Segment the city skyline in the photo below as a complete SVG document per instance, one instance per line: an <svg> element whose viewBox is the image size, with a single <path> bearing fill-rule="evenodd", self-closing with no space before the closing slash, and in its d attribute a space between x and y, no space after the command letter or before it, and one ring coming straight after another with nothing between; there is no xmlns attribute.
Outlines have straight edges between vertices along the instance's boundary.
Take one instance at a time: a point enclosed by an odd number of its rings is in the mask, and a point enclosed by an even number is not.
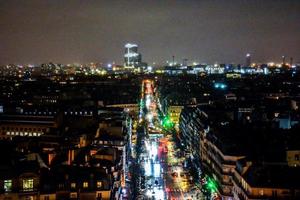
<svg viewBox="0 0 300 200"><path fill-rule="evenodd" d="M71 3L54 1L0 1L1 6L0 21L1 26L0 37L1 44L0 49L0 64L7 64L14 63L19 64L32 63L36 64L48 62L65 63L74 63L101 62L106 63L114 61L118 64L123 64L123 47L126 42L138 43L144 62L163 64L174 56L177 63L187 58L189 62L214 63L245 63L245 54L250 53L252 62L281 62L281 56L285 55L288 63L290 57L294 57L294 63L298 61L300 27L298 23L300 16L300 2L294 1L237 1L233 0L224 2L220 1L142 1L115 1L111 2L102 1L83 3L77 0Z"/></svg>
<svg viewBox="0 0 300 200"><path fill-rule="evenodd" d="M0 0L0 199L19 200L221 200L287 200L300 200L300 15L300 0L95 0Z"/></svg>

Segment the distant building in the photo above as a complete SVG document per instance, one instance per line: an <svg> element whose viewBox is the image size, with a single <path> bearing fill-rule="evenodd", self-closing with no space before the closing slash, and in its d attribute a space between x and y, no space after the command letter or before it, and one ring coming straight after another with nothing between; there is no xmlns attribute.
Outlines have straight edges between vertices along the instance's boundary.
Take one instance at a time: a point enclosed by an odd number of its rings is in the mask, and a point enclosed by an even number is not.
<svg viewBox="0 0 300 200"><path fill-rule="evenodd" d="M251 65L251 55L249 53L246 55L246 59L245 66L248 67Z"/></svg>
<svg viewBox="0 0 300 200"><path fill-rule="evenodd" d="M124 53L125 67L127 67L132 68L140 65L142 61L142 57L140 53L138 53L138 46L137 44L133 44L127 43L125 46L125 55Z"/></svg>

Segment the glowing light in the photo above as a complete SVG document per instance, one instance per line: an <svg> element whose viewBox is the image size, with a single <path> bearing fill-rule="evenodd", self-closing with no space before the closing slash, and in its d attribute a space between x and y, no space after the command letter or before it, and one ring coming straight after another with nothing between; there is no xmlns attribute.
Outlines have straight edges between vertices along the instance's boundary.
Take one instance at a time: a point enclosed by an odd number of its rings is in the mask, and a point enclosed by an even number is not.
<svg viewBox="0 0 300 200"><path fill-rule="evenodd" d="M123 56L128 57L134 57L138 56L138 53L127 53Z"/></svg>
<svg viewBox="0 0 300 200"><path fill-rule="evenodd" d="M151 104L151 102L150 95L146 95L146 106L148 109Z"/></svg>
<svg viewBox="0 0 300 200"><path fill-rule="evenodd" d="M165 129L169 129L173 127L174 125L169 116L166 116L162 121L162 125Z"/></svg>
<svg viewBox="0 0 300 200"><path fill-rule="evenodd" d="M157 164L154 164L154 177L160 177L161 173L161 167L159 163L155 163Z"/></svg>
<svg viewBox="0 0 300 200"><path fill-rule="evenodd" d="M274 62L270 62L269 61L268 66L275 66L275 63Z"/></svg>
<svg viewBox="0 0 300 200"><path fill-rule="evenodd" d="M141 98L140 103L140 107L144 107L144 105L145 105L143 100Z"/></svg>
<svg viewBox="0 0 300 200"><path fill-rule="evenodd" d="M152 157L153 155L153 157L157 156L157 146L153 145L151 145L151 150L150 151Z"/></svg>
<svg viewBox="0 0 300 200"><path fill-rule="evenodd" d="M149 113L146 115L147 120L150 122L152 122L153 118L153 114Z"/></svg>
<svg viewBox="0 0 300 200"><path fill-rule="evenodd" d="M129 48L136 47L138 46L135 44L127 43L126 45L125 43L125 48Z"/></svg>
<svg viewBox="0 0 300 200"><path fill-rule="evenodd" d="M151 168L151 163L148 161L147 160L144 164L145 174L147 176L151 176L152 175Z"/></svg>
<svg viewBox="0 0 300 200"><path fill-rule="evenodd" d="M211 178L208 177L205 186L204 184L204 188L208 190L212 193L217 191L217 184L215 180Z"/></svg>
<svg viewBox="0 0 300 200"><path fill-rule="evenodd" d="M150 197L151 195L152 197L152 192L149 190L147 190L146 195Z"/></svg>
<svg viewBox="0 0 300 200"><path fill-rule="evenodd" d="M218 88L223 89L224 89L228 86L222 83L216 83L215 82L214 87L218 89Z"/></svg>

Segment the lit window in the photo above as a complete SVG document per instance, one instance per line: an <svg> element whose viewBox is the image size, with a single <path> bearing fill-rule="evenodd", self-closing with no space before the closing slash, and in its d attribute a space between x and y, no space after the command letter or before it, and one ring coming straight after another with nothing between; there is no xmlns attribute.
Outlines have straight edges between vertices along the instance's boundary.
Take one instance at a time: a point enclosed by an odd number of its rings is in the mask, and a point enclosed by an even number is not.
<svg viewBox="0 0 300 200"><path fill-rule="evenodd" d="M77 198L77 193L75 192L71 193L70 194L70 198L74 199Z"/></svg>
<svg viewBox="0 0 300 200"><path fill-rule="evenodd" d="M4 191L6 192L10 192L12 189L12 180L4 180Z"/></svg>
<svg viewBox="0 0 300 200"><path fill-rule="evenodd" d="M97 188L101 188L102 186L102 182L101 181L97 181Z"/></svg>
<svg viewBox="0 0 300 200"><path fill-rule="evenodd" d="M74 189L76 188L76 183L71 183L71 188Z"/></svg>
<svg viewBox="0 0 300 200"><path fill-rule="evenodd" d="M88 182L83 182L83 188L88 188Z"/></svg>
<svg viewBox="0 0 300 200"><path fill-rule="evenodd" d="M263 190L259 190L261 191L259 192L262 197L264 195L264 191Z"/></svg>
<svg viewBox="0 0 300 200"><path fill-rule="evenodd" d="M26 191L32 191L33 189L33 179L23 179L23 190Z"/></svg>
<svg viewBox="0 0 300 200"><path fill-rule="evenodd" d="M64 184L61 183L58 185L59 189L64 189Z"/></svg>

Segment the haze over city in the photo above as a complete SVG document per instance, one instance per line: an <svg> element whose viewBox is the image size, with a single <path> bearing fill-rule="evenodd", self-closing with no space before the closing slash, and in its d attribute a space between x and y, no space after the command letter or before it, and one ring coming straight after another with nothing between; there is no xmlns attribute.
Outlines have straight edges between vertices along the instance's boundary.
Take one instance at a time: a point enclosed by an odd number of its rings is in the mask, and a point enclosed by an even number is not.
<svg viewBox="0 0 300 200"><path fill-rule="evenodd" d="M7 64L14 63L19 64L32 63L37 64L47 62L65 63L110 62L123 63L123 45L128 42L133 42L138 44L144 60L149 63L157 63L164 64L166 60L171 60L173 55L179 61L186 57L190 62L195 61L203 63L243 63L246 53L251 53L253 61L260 62L280 61L280 56L294 57L295 62L299 60L300 45L300 2L295 0L287 0L283 1L275 0L231 0L227 1L219 0L210 1L206 0L201 1L191 0L141 1L137 0L127 1L120 0L108 1L67 1L53 0L31 1L0 0L0 23L1 27L0 34L0 64Z"/></svg>

